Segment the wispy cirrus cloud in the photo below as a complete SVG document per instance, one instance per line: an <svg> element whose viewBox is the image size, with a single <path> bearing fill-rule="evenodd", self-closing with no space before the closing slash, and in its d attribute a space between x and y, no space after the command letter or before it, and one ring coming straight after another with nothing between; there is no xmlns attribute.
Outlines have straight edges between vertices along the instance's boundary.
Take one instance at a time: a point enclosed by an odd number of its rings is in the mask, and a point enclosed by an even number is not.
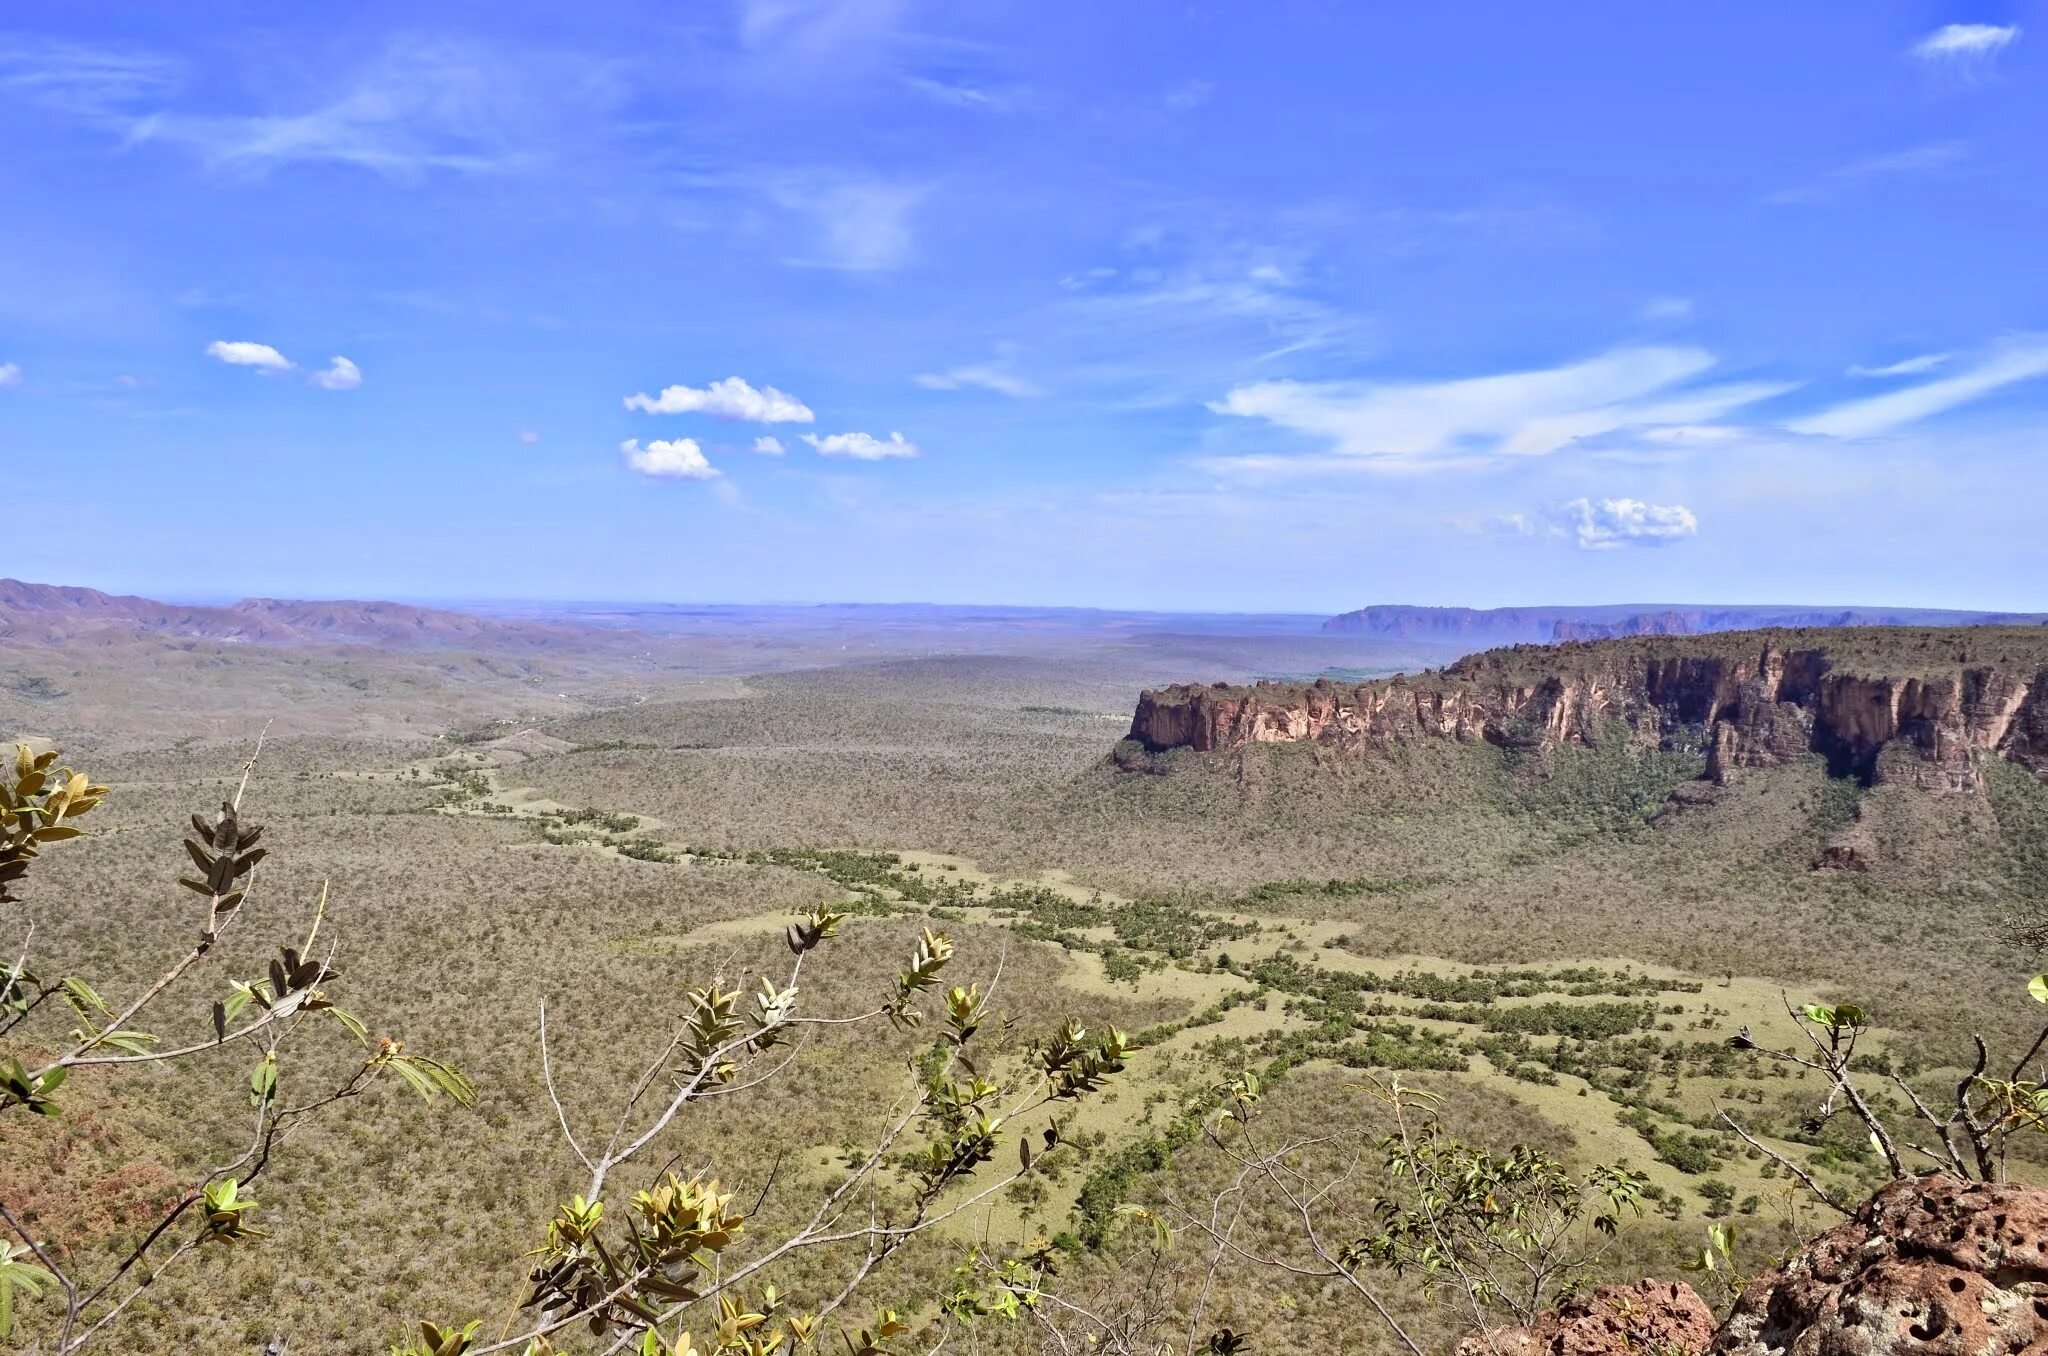
<svg viewBox="0 0 2048 1356"><path fill-rule="evenodd" d="M1774 192L1764 201L1779 205L1821 202L1847 194L1861 186L1890 179L1932 176L1949 170L1969 158L1970 146L1959 139L1930 142L1865 157L1831 168L1807 183Z"/></svg>
<svg viewBox="0 0 2048 1356"><path fill-rule="evenodd" d="M1438 381L1313 383L1278 381L1236 387L1209 407L1216 413L1262 421L1322 443L1321 454L1368 465L1392 466L1549 455L1584 439L1625 430L1701 424L1793 389L1783 382L1692 383L1715 365L1713 355L1692 347L1641 346L1616 349L1586 360L1550 368Z"/></svg>
<svg viewBox="0 0 2048 1356"><path fill-rule="evenodd" d="M911 73L902 77L902 83L907 89L933 102L950 107L994 114L1013 113L1030 107L1035 99L1034 91L1022 86L993 86L962 79L945 79Z"/></svg>
<svg viewBox="0 0 2048 1356"><path fill-rule="evenodd" d="M902 268L914 255L913 212L930 191L930 185L895 182L873 178L813 173L782 176L769 183L769 195L778 206L808 219L812 235L806 247L785 257L784 262L792 266L833 269L850 272L878 272Z"/></svg>
<svg viewBox="0 0 2048 1356"><path fill-rule="evenodd" d="M163 99L179 86L182 72L178 62L152 53L16 35L0 35L0 93L79 119L101 122L125 122L139 104Z"/></svg>
<svg viewBox="0 0 2048 1356"><path fill-rule="evenodd" d="M653 414L699 413L727 419L759 423L814 423L814 412L799 399L770 385L756 388L739 376L712 381L706 388L694 388L681 384L668 386L652 397L641 392L624 398L625 408Z"/></svg>
<svg viewBox="0 0 2048 1356"><path fill-rule="evenodd" d="M1930 353L1910 357L1887 364L1873 366L1853 365L1846 370L1845 375L1862 378L1887 378L1922 374L1933 370L1947 362L1952 355L1945 353Z"/></svg>
<svg viewBox="0 0 2048 1356"><path fill-rule="evenodd" d="M982 389L1018 399L1036 398L1045 394L1041 388L999 361L958 366L943 371L918 374L913 380L924 389L938 391L956 391L964 389Z"/></svg>
<svg viewBox="0 0 2048 1356"><path fill-rule="evenodd" d="M391 43L376 57L300 105L238 112L194 111L177 102L185 84L182 63L149 52L58 42L0 39L0 95L11 94L108 131L128 145L158 144L186 149L214 168L258 175L289 165L320 164L353 167L400 180L434 171L481 174L518 170L550 155L564 137L585 134L618 95L605 64L557 55L516 54L480 44L409 38Z"/></svg>
<svg viewBox="0 0 2048 1356"><path fill-rule="evenodd" d="M801 438L821 456L866 461L918 457L921 451L916 445L906 440L900 432L892 432L887 439L878 439L865 432L849 432L824 436L805 434Z"/></svg>
<svg viewBox="0 0 2048 1356"><path fill-rule="evenodd" d="M1954 375L1869 397L1846 402L1791 422L1786 426L1795 432L1845 439L1879 436L1978 399L2014 384L2048 375L2048 334L2014 337L1990 349Z"/></svg>
<svg viewBox="0 0 2048 1356"><path fill-rule="evenodd" d="M628 469L647 476L661 478L707 480L719 477L722 473L710 464L696 441L688 437L669 440L652 440L643 447L638 439L627 439L620 444L620 449Z"/></svg>

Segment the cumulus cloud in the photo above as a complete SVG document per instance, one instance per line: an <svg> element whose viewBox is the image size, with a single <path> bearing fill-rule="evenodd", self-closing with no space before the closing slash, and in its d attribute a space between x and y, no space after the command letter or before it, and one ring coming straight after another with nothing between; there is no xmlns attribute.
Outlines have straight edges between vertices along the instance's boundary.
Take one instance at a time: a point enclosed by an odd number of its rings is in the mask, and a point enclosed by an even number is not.
<svg viewBox="0 0 2048 1356"><path fill-rule="evenodd" d="M1042 390L1030 381L996 364L974 364L954 368L944 372L918 374L913 380L926 390L953 391L970 388L983 389L1019 399L1032 398L1043 394Z"/></svg>
<svg viewBox="0 0 2048 1356"><path fill-rule="evenodd" d="M1796 432L1844 439L1877 436L1979 398L2011 384L2048 375L2048 336L2037 335L2011 339L1987 353L1966 369L1947 377L1840 404L1788 424Z"/></svg>
<svg viewBox="0 0 2048 1356"><path fill-rule="evenodd" d="M1645 346L1616 349L1584 361L1551 368L1442 381L1315 383L1276 381L1237 387L1209 407L1217 413L1260 420L1325 442L1328 455L1391 466L1455 462L1487 457L1528 457L1552 454L1580 440L1618 431L1703 423L1793 388L1789 383L1689 384L1714 365L1713 355L1696 348Z"/></svg>
<svg viewBox="0 0 2048 1356"><path fill-rule="evenodd" d="M761 423L811 423L816 419L811 409L798 399L769 385L757 389L738 376L712 382L706 389L675 385L664 388L656 398L640 393L625 398L625 408L657 414L701 413L723 418Z"/></svg>
<svg viewBox="0 0 2048 1356"><path fill-rule="evenodd" d="M1929 34L1913 47L1913 55L1927 61L1971 61L1992 55L2013 43L2021 34L2018 26L1955 23L1946 25Z"/></svg>
<svg viewBox="0 0 2048 1356"><path fill-rule="evenodd" d="M875 461L893 458L913 458L919 456L919 449L905 439L900 432L892 432L887 440L878 439L864 432L849 432L821 437L812 433L801 436L820 456L847 458L864 461Z"/></svg>
<svg viewBox="0 0 2048 1356"><path fill-rule="evenodd" d="M1581 550L1604 550L1632 546L1660 546L1697 533L1697 516L1684 505L1658 505L1630 498L1599 499L1579 498L1558 506L1549 517L1553 528L1571 537Z"/></svg>
<svg viewBox="0 0 2048 1356"><path fill-rule="evenodd" d="M332 391L348 391L359 388L363 379L360 368L348 358L338 355L332 358L329 368L311 375L311 381L320 388Z"/></svg>
<svg viewBox="0 0 2048 1356"><path fill-rule="evenodd" d="M760 455L779 456L784 455L787 449L779 438L769 435L763 435L755 438L752 447L752 451Z"/></svg>
<svg viewBox="0 0 2048 1356"><path fill-rule="evenodd" d="M18 387L22 384L22 370L18 364L9 362L0 365L0 389L6 389Z"/></svg>
<svg viewBox="0 0 2048 1356"><path fill-rule="evenodd" d="M206 346L206 354L230 365L250 367L263 372L282 372L291 370L294 365L275 348L266 344L248 341L224 341L216 340Z"/></svg>
<svg viewBox="0 0 2048 1356"><path fill-rule="evenodd" d="M638 438L626 440L619 445L629 468L644 475L669 478L708 480L718 477L721 473L709 464L697 442L688 438L650 441L643 449Z"/></svg>
<svg viewBox="0 0 2048 1356"><path fill-rule="evenodd" d="M1884 378L1922 374L1934 369L1947 361L1951 355L1944 353L1932 353L1907 358L1893 363L1879 366L1868 366L1856 365L1846 369L1846 375L1853 377L1870 378Z"/></svg>

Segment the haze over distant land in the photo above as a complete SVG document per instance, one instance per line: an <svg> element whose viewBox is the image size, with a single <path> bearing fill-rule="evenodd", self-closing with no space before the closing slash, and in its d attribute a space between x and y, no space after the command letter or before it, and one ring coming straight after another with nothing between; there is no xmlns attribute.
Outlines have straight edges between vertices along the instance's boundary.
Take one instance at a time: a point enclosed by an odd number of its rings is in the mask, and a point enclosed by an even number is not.
<svg viewBox="0 0 2048 1356"><path fill-rule="evenodd" d="M1322 623L1324 631L1484 644L1604 639L1640 635L1683 635L1771 627L1964 626L2048 623L2048 613L2010 613L1921 608L1776 606L1678 606L1667 604L1633 604L1584 607L1532 607L1485 609L1399 605L1377 605L1341 614Z"/></svg>
<svg viewBox="0 0 2048 1356"><path fill-rule="evenodd" d="M1484 607L1544 601L1848 599L1910 607L2040 609L2048 311L2035 279L2048 204L2048 42L2033 21L1883 2L1843 14L1753 2L1612 17L1545 7L939 5L932 0L736 0L654 17L643 7L368 3L341 35L311 11L15 5L1 34L0 433L11 506L51 529L11 534L4 570L150 596L933 601L1331 615L1371 598Z"/></svg>

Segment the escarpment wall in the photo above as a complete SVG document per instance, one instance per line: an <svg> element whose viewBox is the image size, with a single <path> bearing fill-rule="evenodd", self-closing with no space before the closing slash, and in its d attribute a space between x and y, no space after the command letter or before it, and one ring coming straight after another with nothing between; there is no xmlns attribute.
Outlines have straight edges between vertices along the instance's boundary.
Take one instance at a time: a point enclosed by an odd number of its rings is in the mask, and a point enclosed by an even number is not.
<svg viewBox="0 0 2048 1356"><path fill-rule="evenodd" d="M1892 677L1844 669L1825 646L1786 647L1762 637L1751 646L1727 645L1718 653L1658 654L1641 646L1577 645L1487 652L1437 672L1352 685L1329 682L1174 686L1141 693L1128 737L1152 752L1178 748L1209 751L1261 743L1310 741L1358 752L1424 736L1530 748L1592 742L1617 721L1639 742L1672 746L1697 740L1707 753L1709 777L1724 782L1740 769L1771 766L1819 751L1837 773L1875 782L1904 782L1933 792L1968 793L1978 789L1977 756L2006 757L2048 780L2048 666L1960 665L1951 672Z"/></svg>

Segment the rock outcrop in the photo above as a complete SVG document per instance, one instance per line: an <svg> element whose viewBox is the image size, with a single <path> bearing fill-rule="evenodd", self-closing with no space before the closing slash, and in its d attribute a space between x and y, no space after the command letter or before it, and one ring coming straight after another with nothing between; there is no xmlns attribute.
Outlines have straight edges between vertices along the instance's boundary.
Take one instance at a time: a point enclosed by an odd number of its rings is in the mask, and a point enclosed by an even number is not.
<svg viewBox="0 0 2048 1356"><path fill-rule="evenodd" d="M1968 1182L1946 1176L1897 1181L1884 1188L1847 1221L1808 1243L1784 1263L1746 1286L1727 1320L1719 1324L1691 1287L1652 1280L1600 1289L1545 1314L1529 1327L1495 1329L1464 1340L1456 1356L1907 1356L2039 1356L2048 1350L2048 1191L2030 1186Z"/></svg>
<svg viewBox="0 0 2048 1356"><path fill-rule="evenodd" d="M1456 1349L1456 1356L1642 1356L1646 1353L1700 1353L1716 1333L1716 1316L1689 1284L1645 1280L1632 1285L1602 1287L1544 1314L1529 1326L1494 1329L1462 1340Z"/></svg>
<svg viewBox="0 0 2048 1356"><path fill-rule="evenodd" d="M2048 1191L2021 1185L1972 1183L1938 1177L1895 1182L1881 1191L1852 1218L1809 1244L1783 1266L1752 1281L1706 1350L1717 1356L1998 1356L2048 1352Z"/></svg>
<svg viewBox="0 0 2048 1356"><path fill-rule="evenodd" d="M1938 652L1924 631L1864 631L1850 655L1810 632L1764 632L1509 648L1471 656L1441 671L1356 684L1330 682L1176 686L1142 693L1128 737L1149 752L1180 748L1207 751L1264 743L1312 741L1358 751L1423 737L1487 741L1507 747L1544 748L1561 743L1593 743L1618 722L1639 743L1704 751L1709 779L1723 784L1746 769L1772 766L1819 752L1837 774L1949 795L1978 790L1980 756L2008 758L2048 780L2048 646L2038 627L1946 632ZM1897 640L1898 661L1885 658L1885 640Z"/></svg>

